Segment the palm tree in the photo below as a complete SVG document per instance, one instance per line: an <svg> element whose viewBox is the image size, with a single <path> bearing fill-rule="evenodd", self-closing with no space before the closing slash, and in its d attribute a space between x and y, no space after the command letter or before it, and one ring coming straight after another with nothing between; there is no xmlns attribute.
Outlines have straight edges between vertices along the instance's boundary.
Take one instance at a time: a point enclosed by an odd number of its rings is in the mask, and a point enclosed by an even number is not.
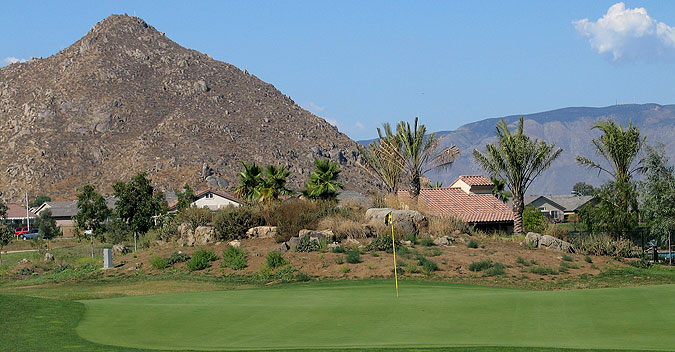
<svg viewBox="0 0 675 352"><path fill-rule="evenodd" d="M502 201L502 202L507 203L512 196L511 192L505 190L506 182L500 178L495 177L491 177L491 181L492 181L494 185L492 190L492 194L497 198Z"/></svg>
<svg viewBox="0 0 675 352"><path fill-rule="evenodd" d="M280 195L289 195L293 193L286 187L287 178L290 173L286 168L286 166L279 166L277 167L270 165L265 168L265 174L259 187L260 199L261 201L278 200Z"/></svg>
<svg viewBox="0 0 675 352"><path fill-rule="evenodd" d="M397 137L393 132L389 123L384 123L382 130L378 127L377 131L379 137L378 141L373 142L366 148L360 148L360 153L363 157L365 164L358 163L362 168L372 176L381 182L389 193L394 193L398 190L398 186L402 173L401 162L398 160L400 148L400 143Z"/></svg>
<svg viewBox="0 0 675 352"><path fill-rule="evenodd" d="M617 124L611 120L597 122L591 129L598 129L603 133L600 137L592 140L594 146L598 155L610 164L610 167L604 167L584 156L577 156L576 161L580 164L589 168L597 170L599 174L603 172L608 173L616 182L630 182L631 178L633 174L642 170L641 162L637 159L644 143L646 137L641 137L638 128L632 126L632 120L628 125L627 129L623 130L622 126Z"/></svg>
<svg viewBox="0 0 675 352"><path fill-rule="evenodd" d="M511 133L503 119L497 124L496 129L498 144L487 144L485 155L477 150L473 150L473 155L478 164L492 177L497 177L505 181L513 195L514 233L523 233L522 215L524 208L524 194L536 177L549 167L562 151L561 147L556 149L554 145L536 139L532 139L523 133L524 120L521 116L515 133Z"/></svg>
<svg viewBox="0 0 675 352"><path fill-rule="evenodd" d="M409 123L401 121L397 127L396 135L401 148L392 159L400 163L402 169L407 173L410 186L409 194L415 199L419 196L421 185L420 178L427 172L434 169L450 167L459 154L459 149L455 146L448 147L437 153L439 141L435 134L426 135L426 126L422 125L418 125L418 119L416 116L412 129Z"/></svg>
<svg viewBox="0 0 675 352"><path fill-rule="evenodd" d="M245 200L256 200L260 198L260 186L263 181L262 176L262 169L254 162L250 164L242 162L244 169L239 175L240 185L235 188L235 193L241 198Z"/></svg>
<svg viewBox="0 0 675 352"><path fill-rule="evenodd" d="M316 200L324 200L335 201L340 192L338 190L344 188L343 184L336 181L341 171L337 166L337 162L332 162L327 159L315 159L315 169L313 173L309 175L309 179L306 185L306 189L302 193L308 198Z"/></svg>

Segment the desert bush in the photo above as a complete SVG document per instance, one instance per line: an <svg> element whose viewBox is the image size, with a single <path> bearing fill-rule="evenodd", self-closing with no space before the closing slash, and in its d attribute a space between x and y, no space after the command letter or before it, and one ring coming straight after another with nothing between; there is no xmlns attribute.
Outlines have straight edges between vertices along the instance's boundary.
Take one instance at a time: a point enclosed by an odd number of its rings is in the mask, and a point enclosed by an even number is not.
<svg viewBox="0 0 675 352"><path fill-rule="evenodd" d="M505 266L500 263L495 263L493 266L487 269L483 272L483 276L489 277L490 276L495 276L504 275L505 273L504 267Z"/></svg>
<svg viewBox="0 0 675 352"><path fill-rule="evenodd" d="M340 245L336 247L334 247L331 251L331 252L336 253L344 253L345 251L345 250L344 246Z"/></svg>
<svg viewBox="0 0 675 352"><path fill-rule="evenodd" d="M339 265L343 264L344 263L344 259L341 257L336 257L335 259L335 263Z"/></svg>
<svg viewBox="0 0 675 352"><path fill-rule="evenodd" d="M163 258L158 256L154 256L149 259L150 263L154 268L159 269L164 269L169 266L169 262L167 258Z"/></svg>
<svg viewBox="0 0 675 352"><path fill-rule="evenodd" d="M516 262L518 264L520 264L524 266L530 266L531 264L531 263L522 257L518 256L520 257L517 257Z"/></svg>
<svg viewBox="0 0 675 352"><path fill-rule="evenodd" d="M202 270L206 268L211 266L211 262L216 260L219 258L212 249L202 249L195 251L192 255L191 259L187 261L187 268L191 271Z"/></svg>
<svg viewBox="0 0 675 352"><path fill-rule="evenodd" d="M412 243L413 245L418 243L418 239L416 234L406 234L404 237L405 241L408 241Z"/></svg>
<svg viewBox="0 0 675 352"><path fill-rule="evenodd" d="M420 238L419 243L423 246L428 247L435 246L434 241L431 237L427 236L425 236Z"/></svg>
<svg viewBox="0 0 675 352"><path fill-rule="evenodd" d="M206 208L191 207L181 210L179 216L179 220L181 223L185 223L189 225L193 230L200 226L205 226L211 223L213 215L212 216L212 211Z"/></svg>
<svg viewBox="0 0 675 352"><path fill-rule="evenodd" d="M577 269L580 267L576 264L571 262L563 261L562 261L560 265L561 268Z"/></svg>
<svg viewBox="0 0 675 352"><path fill-rule="evenodd" d="M429 233L433 235L438 237L446 235L450 235L457 231L461 233L471 233L473 229L469 224L460 219L456 217L450 216L429 216Z"/></svg>
<svg viewBox="0 0 675 352"><path fill-rule="evenodd" d="M475 249L479 247L479 246L478 242L472 239L467 243L467 247L470 248Z"/></svg>
<svg viewBox="0 0 675 352"><path fill-rule="evenodd" d="M523 226L528 233L529 231L541 233L546 229L548 222L544 214L537 208L533 206L527 206L524 210L522 216Z"/></svg>
<svg viewBox="0 0 675 352"><path fill-rule="evenodd" d="M593 262L591 257L587 255L587 257L586 255L584 259L587 263L591 263Z"/></svg>
<svg viewBox="0 0 675 352"><path fill-rule="evenodd" d="M563 254L561 258L562 258L563 261L572 262L574 259L570 256L566 254Z"/></svg>
<svg viewBox="0 0 675 352"><path fill-rule="evenodd" d="M590 235L571 237L569 240L574 246L582 252L588 254L602 256L625 257L631 257L635 255L634 251L632 249L633 246L630 240L622 238L616 239L611 236L605 234L595 235Z"/></svg>
<svg viewBox="0 0 675 352"><path fill-rule="evenodd" d="M323 218L318 222L317 229L322 230L330 229L333 232L337 240L340 240L348 238L365 238L365 232L363 226L359 222L339 216L328 216Z"/></svg>
<svg viewBox="0 0 675 352"><path fill-rule="evenodd" d="M437 264L431 260L425 257L419 255L418 260L418 265L422 267L422 271L427 275L431 275L432 274L439 269Z"/></svg>
<svg viewBox="0 0 675 352"><path fill-rule="evenodd" d="M557 275L558 273L556 270L551 267L547 266L533 266L535 267L531 267L529 271L532 273L540 275Z"/></svg>
<svg viewBox="0 0 675 352"><path fill-rule="evenodd" d="M173 240L179 234L178 228L180 224L176 217L172 217L164 220L161 227L158 228L158 238L163 241L167 242Z"/></svg>
<svg viewBox="0 0 675 352"><path fill-rule="evenodd" d="M356 264L361 263L361 259L360 252L356 250L351 250L346 252L346 262L350 264Z"/></svg>
<svg viewBox="0 0 675 352"><path fill-rule="evenodd" d="M284 257L282 253L277 251L270 251L267 256L266 259L267 266L271 269L274 269L282 266L286 264L287 264L287 262Z"/></svg>
<svg viewBox="0 0 675 352"><path fill-rule="evenodd" d="M225 240L231 240L243 238L248 230L253 227L265 225L265 222L257 208L245 205L239 206L230 205L217 211L213 218L214 233L218 239Z"/></svg>
<svg viewBox="0 0 675 352"><path fill-rule="evenodd" d="M320 244L316 241L311 240L308 236L305 236L300 239L297 245L296 250L298 252L308 252L319 251L321 248Z"/></svg>
<svg viewBox="0 0 675 352"><path fill-rule="evenodd" d="M494 266L494 261L493 263L491 259L485 259L485 260L474 262L469 265L469 270L475 272L479 272L490 268Z"/></svg>
<svg viewBox="0 0 675 352"><path fill-rule="evenodd" d="M190 255L180 252L174 252L168 259L168 264L171 265L178 263L185 262L191 259Z"/></svg>
<svg viewBox="0 0 675 352"><path fill-rule="evenodd" d="M240 270L246 268L248 265L246 257L246 251L242 248L236 248L232 246L228 246L223 252L223 266L228 267L234 270Z"/></svg>
<svg viewBox="0 0 675 352"><path fill-rule="evenodd" d="M370 251L384 251L388 253L393 253L393 245L391 237L385 236L375 237L367 246L366 244L365 250ZM396 241L396 249L399 250L399 248L403 247L397 239Z"/></svg>
<svg viewBox="0 0 675 352"><path fill-rule="evenodd" d="M340 271L340 272L345 274L350 272L351 270L352 269L346 266L343 267L341 267L339 271Z"/></svg>
<svg viewBox="0 0 675 352"><path fill-rule="evenodd" d="M442 252L439 248L435 247L431 247L433 248L428 248L425 250L424 251L424 255L428 257L433 257L438 256L442 254Z"/></svg>
<svg viewBox="0 0 675 352"><path fill-rule="evenodd" d="M568 229L562 226L560 226L556 224L549 224L551 223L547 224L546 229L542 233L547 234L556 238L563 240L568 241L568 237L569 231Z"/></svg>
<svg viewBox="0 0 675 352"><path fill-rule="evenodd" d="M325 202L300 199L294 199L294 200L282 203L275 211L274 218L276 219L278 232L276 239L277 242L283 242L288 241L291 237L296 236L303 229L316 229L320 220L326 213L328 208L336 206Z"/></svg>
<svg viewBox="0 0 675 352"><path fill-rule="evenodd" d="M28 267L24 267L19 270L19 274L25 276L33 275L35 272L33 268Z"/></svg>

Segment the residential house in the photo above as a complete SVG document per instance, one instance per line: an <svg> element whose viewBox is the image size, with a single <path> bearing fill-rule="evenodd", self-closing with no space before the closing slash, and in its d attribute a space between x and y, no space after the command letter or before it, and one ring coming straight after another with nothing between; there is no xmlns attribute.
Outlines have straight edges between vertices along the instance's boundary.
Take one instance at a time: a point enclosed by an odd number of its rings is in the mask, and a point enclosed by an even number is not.
<svg viewBox="0 0 675 352"><path fill-rule="evenodd" d="M462 175L450 187L432 188L422 188L418 199L424 202L430 213L439 216L452 216L457 217L479 229L492 230L497 229L508 230L513 227L514 216L512 210L501 201L492 195L491 191L494 184L483 175ZM399 190L398 195L403 196L408 196L408 190Z"/></svg>
<svg viewBox="0 0 675 352"><path fill-rule="evenodd" d="M204 189L195 193L197 200L190 204L192 207L207 208L213 210L217 210L229 206L229 205L238 206L242 203L238 198L228 192L212 189ZM175 212L178 201L177 198L168 204L169 210L171 212Z"/></svg>
<svg viewBox="0 0 675 352"><path fill-rule="evenodd" d="M61 230L64 237L72 237L74 234L74 230L75 226L73 218L78 213L77 200L72 200L70 201L52 201L44 203L35 210L35 213L39 215L42 212L47 209L51 210L53 220L55 220L56 224ZM118 198L112 197L106 197L106 204L109 209L114 209Z"/></svg>
<svg viewBox="0 0 675 352"><path fill-rule="evenodd" d="M17 226L30 224L32 227L37 216L34 212L28 211L24 205L17 203L7 203L6 221L7 219L13 224Z"/></svg>
<svg viewBox="0 0 675 352"><path fill-rule="evenodd" d="M525 197L525 206L533 206L537 208L552 221L559 222L576 221L576 218L581 207L590 202L595 202L595 196L558 195L548 195L546 196L529 196Z"/></svg>

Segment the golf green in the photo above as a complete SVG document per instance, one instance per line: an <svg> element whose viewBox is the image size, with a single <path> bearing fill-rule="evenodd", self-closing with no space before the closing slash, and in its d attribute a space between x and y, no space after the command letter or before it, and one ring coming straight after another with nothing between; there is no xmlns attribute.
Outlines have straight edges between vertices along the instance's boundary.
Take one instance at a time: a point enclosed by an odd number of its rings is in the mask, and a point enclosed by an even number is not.
<svg viewBox="0 0 675 352"><path fill-rule="evenodd" d="M82 301L86 306L86 315L76 329L79 335L92 342L116 346L172 350L183 349L219 350L232 349L388 347L491 346L675 350L675 285L586 290L534 291L459 285L403 282L397 299L390 283L379 281L297 285L270 288L130 297Z"/></svg>

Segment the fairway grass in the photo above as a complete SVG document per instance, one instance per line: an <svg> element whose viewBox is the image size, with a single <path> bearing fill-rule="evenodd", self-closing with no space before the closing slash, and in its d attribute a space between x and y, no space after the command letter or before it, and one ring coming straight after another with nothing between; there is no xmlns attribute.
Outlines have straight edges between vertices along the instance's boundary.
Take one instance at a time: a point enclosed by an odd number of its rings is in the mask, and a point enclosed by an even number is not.
<svg viewBox="0 0 675 352"><path fill-rule="evenodd" d="M87 309L76 330L78 335L95 344L145 349L188 350L339 349L347 348L438 347L466 346L465 350L482 350L482 346L504 346L530 348L624 349L629 350L673 350L675 346L675 285L563 291L537 291L432 283L402 282L400 298L396 298L391 283L379 281L298 284L266 288L128 297L81 301Z"/></svg>

